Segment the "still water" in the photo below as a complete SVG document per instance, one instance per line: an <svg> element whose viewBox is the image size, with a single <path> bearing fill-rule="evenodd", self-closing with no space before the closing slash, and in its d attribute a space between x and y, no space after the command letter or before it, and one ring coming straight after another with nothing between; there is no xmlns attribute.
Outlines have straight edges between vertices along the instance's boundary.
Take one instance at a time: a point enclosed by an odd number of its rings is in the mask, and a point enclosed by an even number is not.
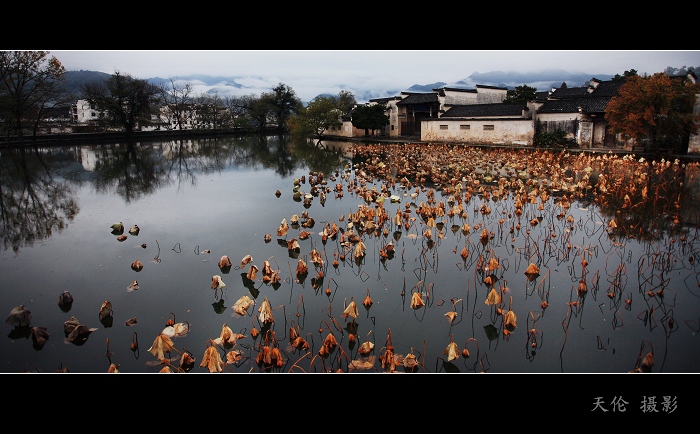
<svg viewBox="0 0 700 434"><path fill-rule="evenodd" d="M545 190L532 167L537 154L517 154L515 162L498 162L499 155L485 154L454 182L422 182L425 154L387 172L392 181L370 172L389 166L375 155L352 151L367 146L359 143L325 142L322 147L289 143L286 139L275 136L1 149L1 192L0 311L7 316L0 342L0 372L142 373L175 372L199 373L306 372L537 373L622 373L643 369L658 373L700 373L700 280L698 276L697 179L687 174L673 189L677 215L649 214L649 207L612 199L608 209L601 209L588 194L573 194L562 204L561 194L540 195ZM623 233L610 226L617 206L626 211L620 225L636 229ZM591 169L571 167L567 173L571 185L590 175ZM445 171L452 170L458 158L445 155ZM406 166L418 176L401 181ZM613 179L607 179L608 189L623 188ZM381 158L395 157L388 145ZM223 256L230 258L230 268L219 263Z"/></svg>

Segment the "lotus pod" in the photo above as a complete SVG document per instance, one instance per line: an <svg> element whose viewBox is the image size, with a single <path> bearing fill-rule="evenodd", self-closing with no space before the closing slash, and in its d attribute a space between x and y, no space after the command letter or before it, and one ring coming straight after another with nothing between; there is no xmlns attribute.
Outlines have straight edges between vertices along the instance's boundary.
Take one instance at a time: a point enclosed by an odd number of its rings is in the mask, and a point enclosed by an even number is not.
<svg viewBox="0 0 700 434"><path fill-rule="evenodd" d="M144 265L139 260L135 260L131 265L131 267L134 271L139 272L143 269Z"/></svg>

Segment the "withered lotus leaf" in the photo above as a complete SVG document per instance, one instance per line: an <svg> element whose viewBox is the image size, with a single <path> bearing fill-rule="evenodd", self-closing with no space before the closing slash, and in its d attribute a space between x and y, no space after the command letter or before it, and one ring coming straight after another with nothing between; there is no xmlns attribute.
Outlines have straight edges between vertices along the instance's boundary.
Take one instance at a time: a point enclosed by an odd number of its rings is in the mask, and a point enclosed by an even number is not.
<svg viewBox="0 0 700 434"><path fill-rule="evenodd" d="M354 300L350 300L352 301L348 304L343 313L343 317L347 318L348 316L352 316L353 318L357 318L359 314L358 311L357 306Z"/></svg>
<svg viewBox="0 0 700 434"><path fill-rule="evenodd" d="M365 308L369 308L372 306L373 302L369 294L364 298L363 302L363 306L364 304Z"/></svg>
<svg viewBox="0 0 700 434"><path fill-rule="evenodd" d="M452 360L454 360L460 357L460 352L456 343L454 342L450 342L443 352L443 354L448 356L448 362Z"/></svg>
<svg viewBox="0 0 700 434"><path fill-rule="evenodd" d="M224 288L226 285L222 280L221 276L219 275L213 275L211 281L211 289L215 289Z"/></svg>
<svg viewBox="0 0 700 434"><path fill-rule="evenodd" d="M135 260L131 265L131 267L134 271L139 272L143 269L144 266L142 262L138 260Z"/></svg>
<svg viewBox="0 0 700 434"><path fill-rule="evenodd" d="M139 284L137 280L135 280L128 286L127 287L127 292L132 292L139 289Z"/></svg>
<svg viewBox="0 0 700 434"><path fill-rule="evenodd" d="M517 327L517 318L515 313L511 310L506 313L506 314L504 318L504 325L510 329L508 330L511 330Z"/></svg>
<svg viewBox="0 0 700 434"><path fill-rule="evenodd" d="M248 309L253 303L252 299L246 295L244 295L238 299L232 307L235 312L236 313L242 316L246 314Z"/></svg>
<svg viewBox="0 0 700 434"><path fill-rule="evenodd" d="M539 274L540 270L539 269L534 263L530 263L524 274L528 275L532 275Z"/></svg>
<svg viewBox="0 0 700 434"><path fill-rule="evenodd" d="M237 338L237 334L234 334L232 330L228 325L224 323L219 337L213 341L218 345L235 345Z"/></svg>
<svg viewBox="0 0 700 434"><path fill-rule="evenodd" d="M287 233L289 229L289 225L285 217L283 219L280 225L277 229L277 236L285 236Z"/></svg>
<svg viewBox="0 0 700 434"><path fill-rule="evenodd" d="M486 301L485 299L485 304L488 305L495 305L500 304L501 300L501 297L495 289L496 288L492 288L488 295Z"/></svg>
<svg viewBox="0 0 700 434"><path fill-rule="evenodd" d="M361 241L358 241L356 245L355 246L354 254L354 258L362 258L365 254L366 248L365 244Z"/></svg>
<svg viewBox="0 0 700 434"><path fill-rule="evenodd" d="M246 266L248 264L254 261L251 255L249 254L247 255L245 255L241 261L241 263L240 267L242 268Z"/></svg>
<svg viewBox="0 0 700 434"><path fill-rule="evenodd" d="M205 351L200 367L207 368L210 373L215 373L223 371L224 363L219 352L218 351L216 346L210 345Z"/></svg>
<svg viewBox="0 0 700 434"><path fill-rule="evenodd" d="M496 270L499 266L499 262L494 258L490 258L487 267L488 265L488 270L491 271Z"/></svg>
<svg viewBox="0 0 700 434"><path fill-rule="evenodd" d="M317 266L323 266L324 261L320 253L316 249L312 249L310 253L310 258L312 262L313 263Z"/></svg>
<svg viewBox="0 0 700 434"><path fill-rule="evenodd" d="M450 323L452 323L453 322L457 315L457 313L453 311L451 311L444 314L447 318L448 317Z"/></svg>
<svg viewBox="0 0 700 434"><path fill-rule="evenodd" d="M309 272L308 271L308 266L304 260L299 258L296 269L296 274L299 275L304 275Z"/></svg>
<svg viewBox="0 0 700 434"><path fill-rule="evenodd" d="M404 358L402 362L404 368L408 370L413 371L418 368L419 364L417 359L415 355L411 353L408 353Z"/></svg>
<svg viewBox="0 0 700 434"><path fill-rule="evenodd" d="M221 269L223 269L228 268L232 266L232 264L229 257L227 255L223 255L220 259L218 263L218 267Z"/></svg>
<svg viewBox="0 0 700 434"><path fill-rule="evenodd" d="M112 363L111 363L108 369L107 373L119 373L120 371L118 369L120 365Z"/></svg>
<svg viewBox="0 0 700 434"><path fill-rule="evenodd" d="M414 292L411 299L411 308L416 309L420 308L425 305L425 303L422 298L421 294L418 292Z"/></svg>
<svg viewBox="0 0 700 434"><path fill-rule="evenodd" d="M296 238L291 239L287 241L287 246L288 250L299 253L301 249L301 247Z"/></svg>
<svg viewBox="0 0 700 434"><path fill-rule="evenodd" d="M241 360L243 356L242 357L242 352L239 350L231 350L226 353L226 363L229 364L233 364Z"/></svg>
<svg viewBox="0 0 700 434"><path fill-rule="evenodd" d="M31 332L32 340L35 346L42 347L47 341L49 337L49 333L47 332L47 328L43 327L32 327Z"/></svg>
<svg viewBox="0 0 700 434"><path fill-rule="evenodd" d="M118 235L122 234L124 230L124 226L122 222L118 222L111 225L112 233L116 235Z"/></svg>
<svg viewBox="0 0 700 434"><path fill-rule="evenodd" d="M125 321L125 325L128 326L132 326L136 324L137 323L137 319L138 318L134 317L130 319Z"/></svg>
<svg viewBox="0 0 700 434"><path fill-rule="evenodd" d="M195 358L188 352L183 352L180 359L180 364L179 366L183 371L188 372L194 367L195 362Z"/></svg>
<svg viewBox="0 0 700 434"><path fill-rule="evenodd" d="M295 337L297 338L291 339L290 338L290 343L292 347L298 350L308 350L310 347L307 341L306 341L300 336Z"/></svg>
<svg viewBox="0 0 700 434"><path fill-rule="evenodd" d="M263 262L262 270L261 271L264 276L269 276L271 275L273 271L271 267L271 264L268 259Z"/></svg>
<svg viewBox="0 0 700 434"><path fill-rule="evenodd" d="M189 328L187 324L181 322L179 323L173 323L172 325L168 325L162 330L161 334L170 338L186 336L189 330Z"/></svg>
<svg viewBox="0 0 700 434"><path fill-rule="evenodd" d="M262 304L258 310L259 314L259 319L261 323L265 324L274 322L272 311L268 298L265 296Z"/></svg>
<svg viewBox="0 0 700 434"><path fill-rule="evenodd" d="M160 333L154 340L151 346L148 350L153 355L159 360L165 359L164 353L170 352L174 349L174 345L171 339L166 334Z"/></svg>
<svg viewBox="0 0 700 434"><path fill-rule="evenodd" d="M140 232L140 228L135 224L130 228L129 233L134 236L138 236L139 232Z"/></svg>
<svg viewBox="0 0 700 434"><path fill-rule="evenodd" d="M255 264L251 264L248 271L246 275L247 278L252 281L256 278L258 270L259 270L257 266Z"/></svg>
<svg viewBox="0 0 700 434"><path fill-rule="evenodd" d="M384 354L380 355L379 358L381 362L382 368L390 372L394 372L396 367L396 361L394 355L394 351L388 347Z"/></svg>
<svg viewBox="0 0 700 434"><path fill-rule="evenodd" d="M68 291L63 291L59 296L58 306L60 307L63 312L66 312L70 310L73 302L74 300L72 294Z"/></svg>
<svg viewBox="0 0 700 434"><path fill-rule="evenodd" d="M84 344L87 340L90 334L99 329L95 328L90 328L80 323L78 319L74 316L73 316L64 323L64 333L66 337L64 341L67 343L72 343L76 345L80 345Z"/></svg>
<svg viewBox="0 0 700 434"><path fill-rule="evenodd" d="M376 362L376 356L369 356L364 360L360 360L356 359L351 361L348 365L348 369L351 371L356 370L365 370L372 369Z"/></svg>
<svg viewBox="0 0 700 434"><path fill-rule="evenodd" d="M281 352L278 347L272 348L270 355L271 363L272 364L274 364L278 368L283 366L284 364L284 360L282 356Z"/></svg>
<svg viewBox="0 0 700 434"><path fill-rule="evenodd" d="M22 303L11 310L9 315L6 320L6 324L13 326L28 326L31 321L31 313Z"/></svg>
<svg viewBox="0 0 700 434"><path fill-rule="evenodd" d="M467 246L464 246L460 254L463 260L467 260L466 259L469 255L469 253L466 247Z"/></svg>
<svg viewBox="0 0 700 434"><path fill-rule="evenodd" d="M337 340L333 334L329 332L325 339L324 340L324 347L326 347L330 350L333 350L337 345Z"/></svg>
<svg viewBox="0 0 700 434"><path fill-rule="evenodd" d="M102 305L99 312L99 319L102 320L106 317L108 316L112 316L113 315L112 304L110 301L103 301Z"/></svg>
<svg viewBox="0 0 700 434"><path fill-rule="evenodd" d="M118 241L121 242L125 241L128 237L125 235L119 235L117 238Z"/></svg>
<svg viewBox="0 0 700 434"><path fill-rule="evenodd" d="M642 372L651 372L652 369L654 365L653 353L649 351L645 356L641 364L641 366Z"/></svg>

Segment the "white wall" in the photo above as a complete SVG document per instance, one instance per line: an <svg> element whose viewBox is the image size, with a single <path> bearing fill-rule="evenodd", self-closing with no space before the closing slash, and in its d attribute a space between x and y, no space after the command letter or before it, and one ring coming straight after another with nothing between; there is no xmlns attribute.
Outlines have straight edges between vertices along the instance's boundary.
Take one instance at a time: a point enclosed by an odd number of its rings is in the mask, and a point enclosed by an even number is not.
<svg viewBox="0 0 700 434"><path fill-rule="evenodd" d="M498 144L528 146L532 146L534 139L534 130L531 119L495 119L483 120L451 118L443 118L439 119L426 119L421 122L421 141L430 141L452 143L479 144ZM484 125L493 125L493 130L484 129ZM464 124L468 129L462 128Z"/></svg>

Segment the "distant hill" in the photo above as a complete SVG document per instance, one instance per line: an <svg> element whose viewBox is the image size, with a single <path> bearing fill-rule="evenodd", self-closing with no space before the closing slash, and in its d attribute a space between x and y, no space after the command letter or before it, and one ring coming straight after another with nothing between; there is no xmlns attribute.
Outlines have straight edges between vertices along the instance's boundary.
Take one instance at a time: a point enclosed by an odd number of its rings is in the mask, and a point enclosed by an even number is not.
<svg viewBox="0 0 700 434"><path fill-rule="evenodd" d="M614 76L602 74L572 73L561 70L547 70L539 72L520 73L514 72L494 71L483 73L475 72L463 79L450 83L440 81L427 84L415 84L407 89L385 89L381 90L361 89L349 89L345 83L338 83L338 87L350 90L358 102L364 102L372 99L398 96L402 92L430 92L434 89L444 87L475 89L476 85L494 86L512 89L522 85L533 87L540 91L545 91L560 87L565 82L568 87L578 87L585 86L593 77L602 80L610 80ZM189 81L194 84L195 93L215 94L220 96L259 95L261 91L272 91L258 87L250 87L244 83L254 82L259 84L262 80L249 77L232 77L197 75L176 77L178 80ZM107 80L111 75L101 72L80 70L82 71L66 71L65 76L67 89L79 98L81 91L81 87L84 83ZM157 77L145 79L150 83L157 85L168 85L169 79Z"/></svg>
<svg viewBox="0 0 700 434"><path fill-rule="evenodd" d="M547 71L524 73L496 71L484 73L474 72L467 78L451 83L439 82L423 85L415 84L405 91L410 92L429 92L436 88L447 87L473 89L478 85L501 87L509 89L514 89L519 86L526 85L535 88L539 91L548 91L554 88L559 88L565 82L568 87L583 87L593 78L605 81L611 79L615 76L603 74L593 75L582 73L571 73L561 70L545 70Z"/></svg>
<svg viewBox="0 0 700 434"><path fill-rule="evenodd" d="M78 100L82 91L82 85L87 83L105 81L111 77L111 74L101 72L80 70L82 71L66 71L64 75L66 88L71 94L76 96Z"/></svg>

